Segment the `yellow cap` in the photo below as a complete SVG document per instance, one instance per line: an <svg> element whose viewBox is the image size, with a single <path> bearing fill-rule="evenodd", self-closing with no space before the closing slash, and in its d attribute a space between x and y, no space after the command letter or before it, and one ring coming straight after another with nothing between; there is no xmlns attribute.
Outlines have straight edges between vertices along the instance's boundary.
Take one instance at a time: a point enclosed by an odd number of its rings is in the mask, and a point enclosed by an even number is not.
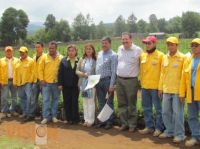
<svg viewBox="0 0 200 149"><path fill-rule="evenodd" d="M19 51L22 52L28 52L28 48L23 46L21 47L20 47Z"/></svg>
<svg viewBox="0 0 200 149"><path fill-rule="evenodd" d="M169 42L174 44L178 44L179 43L177 38L175 37L171 37L167 38L166 42L168 43Z"/></svg>
<svg viewBox="0 0 200 149"><path fill-rule="evenodd" d="M192 45L192 43L196 43L200 44L200 38L196 38L192 40L191 43Z"/></svg>
<svg viewBox="0 0 200 149"><path fill-rule="evenodd" d="M12 46L7 46L6 48L5 46L5 51L11 50L12 52L13 50Z"/></svg>

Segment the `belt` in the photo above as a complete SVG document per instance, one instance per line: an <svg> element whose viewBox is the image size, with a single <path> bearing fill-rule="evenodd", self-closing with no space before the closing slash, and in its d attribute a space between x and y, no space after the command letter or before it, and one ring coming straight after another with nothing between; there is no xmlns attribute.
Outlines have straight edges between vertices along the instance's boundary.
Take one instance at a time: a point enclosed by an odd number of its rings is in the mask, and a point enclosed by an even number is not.
<svg viewBox="0 0 200 149"><path fill-rule="evenodd" d="M132 79L136 79L138 77L124 77L116 76L119 78L125 80Z"/></svg>
<svg viewBox="0 0 200 149"><path fill-rule="evenodd" d="M8 81L13 81L13 78L9 78Z"/></svg>
<svg viewBox="0 0 200 149"><path fill-rule="evenodd" d="M108 77L100 78L100 81L109 80L112 78L109 76Z"/></svg>

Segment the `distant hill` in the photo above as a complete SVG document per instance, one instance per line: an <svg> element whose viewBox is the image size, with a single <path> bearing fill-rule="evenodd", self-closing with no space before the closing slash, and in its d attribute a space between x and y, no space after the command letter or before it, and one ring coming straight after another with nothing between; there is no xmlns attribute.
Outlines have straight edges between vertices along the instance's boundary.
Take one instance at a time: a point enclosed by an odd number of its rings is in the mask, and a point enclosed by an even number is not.
<svg viewBox="0 0 200 149"><path fill-rule="evenodd" d="M43 22L30 22L27 28L28 34L30 35L34 33L38 30L42 28L44 28Z"/></svg>
<svg viewBox="0 0 200 149"><path fill-rule="evenodd" d="M30 22L27 28L28 34L28 35L32 35L33 34L38 30L42 28L44 28L43 22ZM105 27L112 28L114 27L114 23L104 23Z"/></svg>

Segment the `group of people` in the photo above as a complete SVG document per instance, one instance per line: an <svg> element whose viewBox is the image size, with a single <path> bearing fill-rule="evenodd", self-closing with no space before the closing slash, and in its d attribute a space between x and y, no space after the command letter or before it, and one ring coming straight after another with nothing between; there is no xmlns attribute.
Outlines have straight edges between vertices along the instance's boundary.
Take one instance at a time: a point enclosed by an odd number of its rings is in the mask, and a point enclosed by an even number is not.
<svg viewBox="0 0 200 149"><path fill-rule="evenodd" d="M40 93L42 96L42 119L41 124L45 124L51 121L58 122L57 115L60 92L62 92L65 117L65 123L76 124L80 122L79 111L79 92L81 96L83 103L84 126L89 127L93 126L95 122L95 98L97 95L98 103L98 111L100 112L106 103L113 109L114 90L116 91L118 104L118 111L121 124L118 131L124 131L135 132L137 124L137 96L139 87L141 82L142 107L144 114L145 128L138 132L142 134L147 134L151 133L156 137L163 139L172 137L174 143L179 143L185 140L184 113L185 100L188 108L188 121L192 138L186 141L186 146L192 146L198 144L200 140L200 122L199 118L200 108L200 38L193 39L190 44L192 56L185 56L179 49L179 40L175 37L170 37L166 39L166 44L168 51L166 55L156 48L157 38L153 36L149 36L142 40L147 49L143 50L132 42L132 37L130 33L126 32L122 34L122 43L116 54L111 48L111 38L105 36L101 41L102 49L97 55L93 44L89 43L85 44L82 57L78 58L78 50L76 45L68 45L66 52L66 56L62 56L57 50L57 43L53 41L48 44L48 54L43 52L44 45L40 42L35 43L36 55L32 58L28 57L28 47L20 47L19 51L20 55L19 60L13 56L14 49L10 46L5 47L5 57L0 60L1 105L1 119L13 115L17 115L16 108L17 94L20 100L21 118L26 122L34 120L38 105L38 98ZM86 90L89 75L100 75L100 80L94 88ZM114 120L113 113L108 120L104 122L99 121L94 127L108 129L112 128ZM11 93L11 101L9 101L9 93Z"/></svg>

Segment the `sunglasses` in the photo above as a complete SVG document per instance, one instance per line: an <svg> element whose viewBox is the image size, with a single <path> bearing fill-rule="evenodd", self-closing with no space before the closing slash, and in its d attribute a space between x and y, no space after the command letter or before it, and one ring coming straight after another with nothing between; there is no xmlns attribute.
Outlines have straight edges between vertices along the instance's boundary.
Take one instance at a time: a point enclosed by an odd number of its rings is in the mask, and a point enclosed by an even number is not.
<svg viewBox="0 0 200 149"><path fill-rule="evenodd" d="M149 45L153 44L151 43L153 42L147 42L144 44Z"/></svg>
<svg viewBox="0 0 200 149"><path fill-rule="evenodd" d="M199 46L199 44L191 44L191 47L195 47L195 48Z"/></svg>

